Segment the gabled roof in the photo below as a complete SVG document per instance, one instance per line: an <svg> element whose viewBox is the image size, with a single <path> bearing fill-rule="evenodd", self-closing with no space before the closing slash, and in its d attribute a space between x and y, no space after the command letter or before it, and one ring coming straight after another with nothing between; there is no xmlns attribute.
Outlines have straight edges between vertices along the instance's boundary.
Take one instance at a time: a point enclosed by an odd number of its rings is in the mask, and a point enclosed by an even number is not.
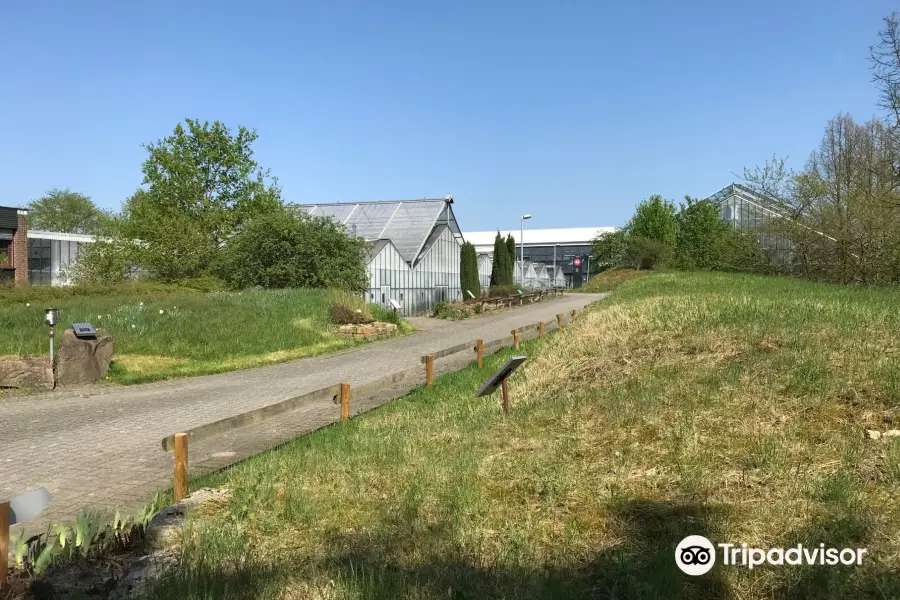
<svg viewBox="0 0 900 600"><path fill-rule="evenodd" d="M426 246L427 241L437 225L442 224L448 226L457 237L461 237L457 223L451 207L452 197L447 198L400 201L389 201L296 205L296 207L313 216L329 217L346 226L349 231L370 241L389 240L405 260L410 264L414 263Z"/></svg>
<svg viewBox="0 0 900 600"><path fill-rule="evenodd" d="M737 183L732 183L705 199L708 203L719 204L735 196L758 207L764 211L769 212L776 216L791 218L787 210L774 200L757 193L745 186Z"/></svg>

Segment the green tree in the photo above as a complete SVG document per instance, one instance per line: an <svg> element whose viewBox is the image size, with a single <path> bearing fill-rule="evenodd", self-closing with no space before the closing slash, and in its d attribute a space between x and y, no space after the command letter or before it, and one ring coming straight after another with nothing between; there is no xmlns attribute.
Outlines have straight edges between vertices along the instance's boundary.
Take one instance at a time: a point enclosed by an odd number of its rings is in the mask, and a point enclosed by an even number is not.
<svg viewBox="0 0 900 600"><path fill-rule="evenodd" d="M725 254L727 240L733 232L732 226L721 219L718 206L708 202L685 196L685 203L681 205L677 218L677 236L676 263L680 268L687 269L715 270L723 268L728 262L729 257Z"/></svg>
<svg viewBox="0 0 900 600"><path fill-rule="evenodd" d="M658 195L653 195L647 200L640 203L637 207L635 214L627 225L625 259L631 266L641 269L655 268L663 264L672 255L677 242L677 221L675 205Z"/></svg>
<svg viewBox="0 0 900 600"><path fill-rule="evenodd" d="M104 221L109 216L94 204L90 197L67 189L51 189L42 197L28 204L30 229L43 230L67 233L88 234L97 233Z"/></svg>
<svg viewBox="0 0 900 600"><path fill-rule="evenodd" d="M504 284L511 285L515 283L516 272L518 259L517 255L516 242L511 232L507 237L505 243L508 255L507 272L507 278Z"/></svg>
<svg viewBox="0 0 900 600"><path fill-rule="evenodd" d="M363 238L349 234L343 226L329 218L315 217L283 208L256 216L244 224L240 231L226 242L215 272L233 288L260 286L266 288L287 288L296 287L345 289L351 291L361 291L367 287L368 281L366 262L369 246Z"/></svg>
<svg viewBox="0 0 900 600"><path fill-rule="evenodd" d="M253 160L252 144L257 138L257 132L241 127L234 133L220 121L212 123L186 119L184 125L179 123L170 136L145 146L148 156L143 165L145 191L140 191L127 201L123 211L123 234L141 240L143 266L152 274L163 279L175 279L198 276L209 272L224 244L252 218L282 209L280 191L275 180Z"/></svg>
<svg viewBox="0 0 900 600"><path fill-rule="evenodd" d="M478 271L477 253L474 245L469 242L464 242L461 248L460 259L460 282L464 300L469 298L467 291L470 291L476 298L481 296L481 289Z"/></svg>
<svg viewBox="0 0 900 600"><path fill-rule="evenodd" d="M509 271L509 254L504 240L498 230L494 243L492 267L490 282L491 287L497 286L506 285Z"/></svg>
<svg viewBox="0 0 900 600"><path fill-rule="evenodd" d="M630 236L652 240L672 248L676 246L677 225L676 208L674 204L664 199L659 195L653 195L649 199L638 204L635 213L627 227Z"/></svg>
<svg viewBox="0 0 900 600"><path fill-rule="evenodd" d="M619 229L615 231L602 233L592 240L592 258L594 263L599 267L613 267L622 265L627 246L627 233L625 229Z"/></svg>

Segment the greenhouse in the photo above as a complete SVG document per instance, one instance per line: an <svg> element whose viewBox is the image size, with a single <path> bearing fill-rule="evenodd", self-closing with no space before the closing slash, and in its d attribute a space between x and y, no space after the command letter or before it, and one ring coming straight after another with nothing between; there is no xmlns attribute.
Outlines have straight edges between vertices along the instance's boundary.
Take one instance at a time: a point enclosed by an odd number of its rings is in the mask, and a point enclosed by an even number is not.
<svg viewBox="0 0 900 600"><path fill-rule="evenodd" d="M404 316L430 311L437 302L461 300L460 277L460 251L463 238L452 209L453 199L449 196L443 199L301 205L297 207L312 216L329 217L344 225L349 231L373 243L368 259L369 286L365 293L365 301L390 307L392 299L401 307L397 310Z"/></svg>
<svg viewBox="0 0 900 600"><path fill-rule="evenodd" d="M718 205L720 218L731 225L736 229L755 232L761 249L768 252L774 264L786 264L790 261L792 248L790 240L785 234L777 232L772 221L793 218L774 201L761 195L742 185L732 183L706 199L706 201Z"/></svg>

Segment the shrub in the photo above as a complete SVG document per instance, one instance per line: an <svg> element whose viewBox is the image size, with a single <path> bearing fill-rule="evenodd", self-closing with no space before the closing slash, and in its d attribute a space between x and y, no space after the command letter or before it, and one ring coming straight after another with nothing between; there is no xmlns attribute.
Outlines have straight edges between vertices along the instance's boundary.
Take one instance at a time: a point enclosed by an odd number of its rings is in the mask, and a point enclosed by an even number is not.
<svg viewBox="0 0 900 600"><path fill-rule="evenodd" d="M342 225L328 218L312 217L303 213L295 214L286 210L279 210L253 219L236 235L228 241L217 269L225 281L233 288L260 286L264 288L332 288L354 291L363 290L367 284L366 267L367 243L362 238L349 234Z"/></svg>
<svg viewBox="0 0 900 600"><path fill-rule="evenodd" d="M518 295L519 286L512 284L505 284L503 285L491 285L489 292L489 297L495 298L496 297L501 297L513 295Z"/></svg>
<svg viewBox="0 0 900 600"><path fill-rule="evenodd" d="M368 304L367 307L370 313L376 321L391 323L395 324L399 326L401 323L401 318L397 312L381 305L375 304Z"/></svg>
<svg viewBox="0 0 900 600"><path fill-rule="evenodd" d="M477 254L474 245L469 242L464 242L461 248L460 259L460 279L462 292L464 298L468 298L467 291L471 292L475 297L481 297L481 289L478 271Z"/></svg>
<svg viewBox="0 0 900 600"><path fill-rule="evenodd" d="M333 323L338 325L361 324L371 323L374 320L369 312L363 308L349 305L341 301L332 303L330 310L330 316Z"/></svg>
<svg viewBox="0 0 900 600"><path fill-rule="evenodd" d="M438 302L435 306L432 317L450 320L460 320L471 317L474 313L470 310L468 306L463 304L452 304L445 302Z"/></svg>
<svg viewBox="0 0 900 600"><path fill-rule="evenodd" d="M498 231L495 238L494 243L491 277L490 278L490 286L501 285L506 285L513 282L507 280L508 273L512 271L508 265L509 259L507 248L503 239Z"/></svg>
<svg viewBox="0 0 900 600"><path fill-rule="evenodd" d="M673 247L663 242L657 240L646 238L633 236L629 236L623 262L637 269L654 269L664 265L673 253Z"/></svg>
<svg viewBox="0 0 900 600"><path fill-rule="evenodd" d="M507 237L505 242L507 254L507 261L506 266L507 270L506 277L504 281L505 284L513 284L515 280L516 272L517 259L516 242L511 232Z"/></svg>

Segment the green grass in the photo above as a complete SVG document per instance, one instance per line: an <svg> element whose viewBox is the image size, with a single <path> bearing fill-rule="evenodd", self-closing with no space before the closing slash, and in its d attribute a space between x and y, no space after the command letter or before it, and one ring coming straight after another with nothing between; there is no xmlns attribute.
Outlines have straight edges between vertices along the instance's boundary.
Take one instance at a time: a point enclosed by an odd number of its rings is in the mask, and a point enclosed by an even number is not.
<svg viewBox="0 0 900 600"><path fill-rule="evenodd" d="M185 537L184 566L153 589L150 598L270 598L275 599L438 598L900 598L900 439L868 440L864 430L900 427L900 292L840 287L784 279L699 273L652 275L628 282L561 332L522 345L530 360L510 381L511 413L504 415L496 398L473 398L479 383L511 354L508 350L488 359L484 372L471 367L341 426L326 429L191 484L228 486L234 495L227 511L194 519ZM870 551L862 567L769 567L752 570L718 565L707 576L687 577L674 566L674 546L688 534L702 534L713 540L762 547L817 546L866 547Z"/></svg>
<svg viewBox="0 0 900 600"><path fill-rule="evenodd" d="M337 334L337 327L329 322L329 307L336 299L362 306L360 300L338 291L322 290L248 290L236 292L219 291L206 293L191 289L152 285L135 285L112 288L33 288L29 290L7 290L0 301L0 357L37 356L46 355L48 329L44 322L44 309L51 304L60 309L60 327L69 327L72 322L89 322L110 332L114 336L116 355L109 375L112 382L128 384L185 376L223 372L311 356L362 343ZM375 307L377 318L393 318L387 314ZM400 331L407 332L411 328L403 321Z"/></svg>

